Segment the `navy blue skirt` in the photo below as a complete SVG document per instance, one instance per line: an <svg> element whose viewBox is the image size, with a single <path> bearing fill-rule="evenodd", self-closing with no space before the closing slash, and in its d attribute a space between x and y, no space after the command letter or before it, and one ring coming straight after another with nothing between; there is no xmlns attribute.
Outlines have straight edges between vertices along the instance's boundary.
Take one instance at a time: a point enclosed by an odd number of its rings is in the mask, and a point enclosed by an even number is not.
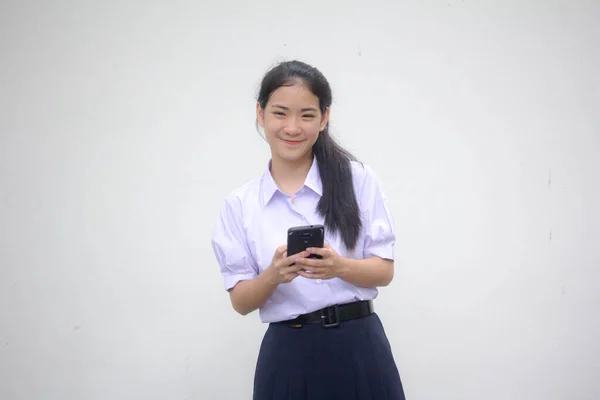
<svg viewBox="0 0 600 400"><path fill-rule="evenodd" d="M303 324L300 328L282 324L270 324L262 341L255 372L253 400L404 400L405 396L398 370L393 357L390 345L381 322L376 313L369 316L344 322L333 328L325 328L320 324Z"/></svg>

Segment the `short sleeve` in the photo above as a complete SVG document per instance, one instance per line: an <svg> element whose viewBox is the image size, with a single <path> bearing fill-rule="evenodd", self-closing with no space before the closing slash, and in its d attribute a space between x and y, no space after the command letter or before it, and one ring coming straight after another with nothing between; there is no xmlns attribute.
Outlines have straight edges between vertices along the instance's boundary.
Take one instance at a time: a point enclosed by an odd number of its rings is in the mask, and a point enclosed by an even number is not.
<svg viewBox="0 0 600 400"><path fill-rule="evenodd" d="M360 205L363 217L364 246L363 253L363 257L367 258L375 256L385 259L394 260L395 232L394 221L380 180L369 166L363 165L362 169L363 177L360 194Z"/></svg>
<svg viewBox="0 0 600 400"><path fill-rule="evenodd" d="M243 228L241 205L239 199L232 197L228 197L225 201L221 209L214 228L211 242L213 250L219 265L221 273L224 279L225 290L230 290L242 280L250 280L257 276L258 272L255 266L247 245L246 238Z"/></svg>

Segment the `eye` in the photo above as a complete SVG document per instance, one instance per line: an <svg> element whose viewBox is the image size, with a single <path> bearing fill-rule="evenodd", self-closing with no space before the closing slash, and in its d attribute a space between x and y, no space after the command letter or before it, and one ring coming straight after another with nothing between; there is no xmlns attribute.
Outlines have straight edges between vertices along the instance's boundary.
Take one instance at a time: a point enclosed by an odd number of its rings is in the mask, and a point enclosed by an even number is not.
<svg viewBox="0 0 600 400"><path fill-rule="evenodd" d="M284 113L279 111L277 111L273 112L274 115L281 116L285 116L285 114Z"/></svg>
<svg viewBox="0 0 600 400"><path fill-rule="evenodd" d="M307 119L311 119L315 117L314 115L310 114L306 115L304 115L303 118Z"/></svg>

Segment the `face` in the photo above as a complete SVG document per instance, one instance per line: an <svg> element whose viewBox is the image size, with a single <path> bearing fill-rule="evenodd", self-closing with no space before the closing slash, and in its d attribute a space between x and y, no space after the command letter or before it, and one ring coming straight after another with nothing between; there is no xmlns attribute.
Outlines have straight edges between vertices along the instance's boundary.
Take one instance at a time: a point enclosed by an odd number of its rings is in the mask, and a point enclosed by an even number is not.
<svg viewBox="0 0 600 400"><path fill-rule="evenodd" d="M271 96L264 110L257 103L257 120L264 129L266 139L271 149L272 156L288 162L299 161L308 158L312 158L312 147L318 138L321 131L325 129L329 116L329 107L324 114L320 111L318 98L305 86L301 84L296 84L292 86L284 86L277 89Z"/></svg>

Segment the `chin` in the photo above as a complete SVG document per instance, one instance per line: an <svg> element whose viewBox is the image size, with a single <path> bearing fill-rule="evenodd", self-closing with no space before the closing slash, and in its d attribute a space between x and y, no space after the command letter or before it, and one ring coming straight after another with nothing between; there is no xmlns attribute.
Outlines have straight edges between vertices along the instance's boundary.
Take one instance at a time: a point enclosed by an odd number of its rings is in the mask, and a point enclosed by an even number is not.
<svg viewBox="0 0 600 400"><path fill-rule="evenodd" d="M290 162L296 162L307 158L312 157L312 155L310 151L293 151L285 150L283 151L278 151L277 156L281 159Z"/></svg>

